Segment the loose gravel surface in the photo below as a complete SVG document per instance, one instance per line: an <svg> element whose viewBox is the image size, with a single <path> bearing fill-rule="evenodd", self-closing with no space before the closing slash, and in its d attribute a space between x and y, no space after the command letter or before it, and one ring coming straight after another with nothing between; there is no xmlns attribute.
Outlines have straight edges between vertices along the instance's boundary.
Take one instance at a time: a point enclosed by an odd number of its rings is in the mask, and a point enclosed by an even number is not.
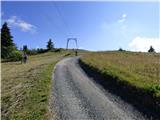
<svg viewBox="0 0 160 120"><path fill-rule="evenodd" d="M118 97L111 94L112 93L107 93L101 86L95 83L92 79L93 78L89 78L79 65L78 60L80 59L77 57L70 57L72 58L67 58L62 60L56 65L55 70L53 76L53 84L52 95L54 99L51 104L51 108L56 112L56 118L59 120L146 120L145 116L144 116L139 112L133 106L126 103Z"/></svg>

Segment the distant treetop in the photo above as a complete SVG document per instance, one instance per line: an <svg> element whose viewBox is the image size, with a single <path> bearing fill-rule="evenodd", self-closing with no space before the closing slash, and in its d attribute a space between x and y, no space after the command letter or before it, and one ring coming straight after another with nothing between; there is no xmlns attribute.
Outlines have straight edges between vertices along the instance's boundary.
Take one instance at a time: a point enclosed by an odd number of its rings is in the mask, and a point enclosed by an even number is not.
<svg viewBox="0 0 160 120"><path fill-rule="evenodd" d="M149 52L155 52L155 50L151 45L150 48L148 51Z"/></svg>

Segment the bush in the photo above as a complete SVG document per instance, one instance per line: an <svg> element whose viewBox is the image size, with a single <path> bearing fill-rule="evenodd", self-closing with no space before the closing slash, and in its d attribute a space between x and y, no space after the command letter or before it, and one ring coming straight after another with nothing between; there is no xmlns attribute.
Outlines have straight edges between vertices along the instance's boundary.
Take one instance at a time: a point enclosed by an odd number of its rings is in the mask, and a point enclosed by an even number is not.
<svg viewBox="0 0 160 120"><path fill-rule="evenodd" d="M10 53L9 59L8 57L7 61L18 61L22 60L22 52L21 52L17 50L13 51Z"/></svg>
<svg viewBox="0 0 160 120"><path fill-rule="evenodd" d="M27 54L31 55L35 55L38 54L36 49L31 49L33 50L29 50L28 49Z"/></svg>
<svg viewBox="0 0 160 120"><path fill-rule="evenodd" d="M121 48L120 47L118 51L126 51L124 50Z"/></svg>
<svg viewBox="0 0 160 120"><path fill-rule="evenodd" d="M7 47L3 46L2 49L1 54L1 58L5 59L9 59L11 57L12 53L12 52L17 50L15 46L11 46Z"/></svg>
<svg viewBox="0 0 160 120"><path fill-rule="evenodd" d="M155 52L155 50L151 45L150 47L151 48L147 51L151 53L154 52Z"/></svg>
<svg viewBox="0 0 160 120"><path fill-rule="evenodd" d="M55 49L54 52L61 52L61 51L60 47L59 49Z"/></svg>
<svg viewBox="0 0 160 120"><path fill-rule="evenodd" d="M38 50L37 48L37 53L44 53L48 51L47 49L39 48Z"/></svg>
<svg viewBox="0 0 160 120"><path fill-rule="evenodd" d="M150 87L150 91L153 93L160 92L160 85L155 85Z"/></svg>

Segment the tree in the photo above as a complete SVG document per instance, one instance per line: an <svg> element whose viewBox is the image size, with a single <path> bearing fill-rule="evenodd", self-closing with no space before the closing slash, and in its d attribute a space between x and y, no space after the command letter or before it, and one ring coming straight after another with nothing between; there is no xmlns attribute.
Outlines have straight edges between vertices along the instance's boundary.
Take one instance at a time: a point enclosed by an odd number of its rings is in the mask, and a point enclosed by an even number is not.
<svg viewBox="0 0 160 120"><path fill-rule="evenodd" d="M2 26L1 31L1 56L2 58L6 58L10 56L11 52L13 52L14 50L18 50L17 49L14 43L13 42L13 38L12 40L13 37L11 35L10 30L6 21Z"/></svg>
<svg viewBox="0 0 160 120"><path fill-rule="evenodd" d="M6 46L4 47L13 46L14 45L13 41L12 37L13 38L11 35L10 30L6 22L2 25L1 34L1 46Z"/></svg>
<svg viewBox="0 0 160 120"><path fill-rule="evenodd" d="M47 43L47 48L48 50L52 50L54 47L54 45L51 39L49 39L49 41Z"/></svg>
<svg viewBox="0 0 160 120"><path fill-rule="evenodd" d="M27 45L24 45L23 47L23 51L26 52L28 51Z"/></svg>
<svg viewBox="0 0 160 120"><path fill-rule="evenodd" d="M149 52L155 52L155 50L151 45L150 48L148 51Z"/></svg>
<svg viewBox="0 0 160 120"><path fill-rule="evenodd" d="M118 51L125 51L121 48L120 47Z"/></svg>

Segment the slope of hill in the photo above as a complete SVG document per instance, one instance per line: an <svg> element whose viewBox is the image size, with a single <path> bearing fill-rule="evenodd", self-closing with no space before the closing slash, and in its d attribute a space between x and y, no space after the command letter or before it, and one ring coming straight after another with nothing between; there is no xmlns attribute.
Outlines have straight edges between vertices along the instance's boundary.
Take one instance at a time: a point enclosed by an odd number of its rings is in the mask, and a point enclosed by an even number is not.
<svg viewBox="0 0 160 120"><path fill-rule="evenodd" d="M81 57L81 61L86 68L87 66L87 70L90 69L94 72L95 71L100 74L107 78L103 81L103 85L105 80L108 85L112 86L114 83L118 86L117 90L119 89L120 93L122 89L123 89L125 93L121 94L128 95L136 101L136 99L143 104L158 110L159 112L160 110L160 54L158 54L152 53L154 54L144 53L124 52L93 52L95 53L90 53L84 54L82 58Z"/></svg>
<svg viewBox="0 0 160 120"><path fill-rule="evenodd" d="M28 62L25 64L21 64L21 62L14 62L2 63L2 82L1 80L2 87L1 85L2 93L1 97L2 103L1 102L2 112L2 119L11 119L26 120L24 119L32 120L39 119L37 120L46 119L49 117L48 106L48 102L50 93L51 85L51 76L55 63L65 56L65 52L59 53L50 52L42 54L38 55L30 56Z"/></svg>

